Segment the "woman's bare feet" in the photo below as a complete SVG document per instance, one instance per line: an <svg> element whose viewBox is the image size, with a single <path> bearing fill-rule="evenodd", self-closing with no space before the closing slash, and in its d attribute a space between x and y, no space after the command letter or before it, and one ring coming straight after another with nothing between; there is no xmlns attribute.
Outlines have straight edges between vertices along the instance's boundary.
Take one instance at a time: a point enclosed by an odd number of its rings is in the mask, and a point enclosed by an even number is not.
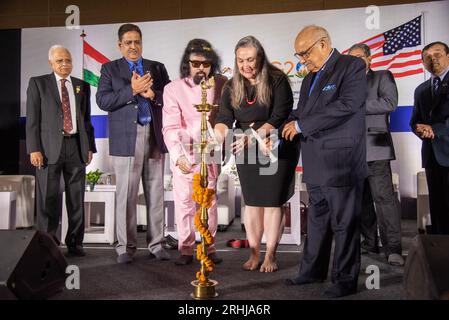
<svg viewBox="0 0 449 320"><path fill-rule="evenodd" d="M257 254L252 248L251 252L252 250L250 257L247 262L244 263L242 267L243 267L244 270L252 271L257 269L258 268L260 263L259 260L259 254Z"/></svg>
<svg viewBox="0 0 449 320"><path fill-rule="evenodd" d="M275 257L268 257L266 255L263 263L260 268L260 272L274 272L278 270L278 267L274 258Z"/></svg>

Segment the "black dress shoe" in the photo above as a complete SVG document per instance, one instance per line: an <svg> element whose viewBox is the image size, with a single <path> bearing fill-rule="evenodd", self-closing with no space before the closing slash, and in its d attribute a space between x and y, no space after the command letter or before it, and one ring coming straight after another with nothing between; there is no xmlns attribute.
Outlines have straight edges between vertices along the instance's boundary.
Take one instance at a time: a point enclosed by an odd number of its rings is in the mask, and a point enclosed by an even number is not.
<svg viewBox="0 0 449 320"><path fill-rule="evenodd" d="M167 235L165 238L164 247L167 249L177 249L178 247L178 240L174 238L171 235Z"/></svg>
<svg viewBox="0 0 449 320"><path fill-rule="evenodd" d="M218 264L222 262L223 260L222 258L218 257L216 253L215 252L208 255L208 257L215 263L213 264Z"/></svg>
<svg viewBox="0 0 449 320"><path fill-rule="evenodd" d="M379 246L373 246L369 245L365 242L362 242L361 247L361 254L373 253L374 254L379 254L380 252Z"/></svg>
<svg viewBox="0 0 449 320"><path fill-rule="evenodd" d="M290 286L295 285L302 285L312 283L322 282L325 280L321 279L307 279L299 276L295 278L289 278L285 280L285 284Z"/></svg>
<svg viewBox="0 0 449 320"><path fill-rule="evenodd" d="M329 288L324 292L324 296L328 298L337 298L354 294L358 291L356 286L346 286L339 284L335 284Z"/></svg>
<svg viewBox="0 0 449 320"><path fill-rule="evenodd" d="M193 256L191 255L181 255L174 261L175 265L186 265L191 264L193 260Z"/></svg>
<svg viewBox="0 0 449 320"><path fill-rule="evenodd" d="M67 254L69 256L84 256L86 255L82 246L78 245L76 246L72 246L66 248L68 249Z"/></svg>

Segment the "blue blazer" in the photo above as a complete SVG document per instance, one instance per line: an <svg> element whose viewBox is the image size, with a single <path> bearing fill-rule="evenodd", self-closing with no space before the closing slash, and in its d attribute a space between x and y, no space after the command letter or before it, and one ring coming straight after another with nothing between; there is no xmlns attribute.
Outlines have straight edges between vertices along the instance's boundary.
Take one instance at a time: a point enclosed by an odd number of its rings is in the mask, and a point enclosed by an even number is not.
<svg viewBox="0 0 449 320"><path fill-rule="evenodd" d="M138 114L137 99L132 95L131 78L132 73L125 58L121 58L104 64L101 69L101 74L96 99L99 108L108 112L109 136L109 149L110 155L117 156L134 156L137 131L137 112ZM162 153L166 153L167 151L162 135L162 120L163 90L165 85L170 82L165 66L160 62L143 59L143 66L144 72L150 71L154 80L152 88L156 95L154 102L150 102L150 108L155 139L157 146Z"/></svg>
<svg viewBox="0 0 449 320"><path fill-rule="evenodd" d="M304 167L303 182L324 186L351 186L367 176L366 157L365 112L365 103L367 92L367 85L365 71L365 65L363 60L352 56L342 55L335 49L322 72L309 97L309 90L312 84L313 74L309 73L304 79L302 84L297 108L291 113L291 119L297 120L302 131L300 135L303 169Z"/></svg>
<svg viewBox="0 0 449 320"><path fill-rule="evenodd" d="M425 168L433 165L429 160L433 151L436 160L440 166L449 167L449 74L448 72L442 81L434 99L432 99L431 84L430 79L424 82L417 87L414 94L414 107L410 123L412 131L416 134L416 124L426 124L431 125L436 137L432 140L428 139L422 139L422 148L421 152L422 158L422 167Z"/></svg>

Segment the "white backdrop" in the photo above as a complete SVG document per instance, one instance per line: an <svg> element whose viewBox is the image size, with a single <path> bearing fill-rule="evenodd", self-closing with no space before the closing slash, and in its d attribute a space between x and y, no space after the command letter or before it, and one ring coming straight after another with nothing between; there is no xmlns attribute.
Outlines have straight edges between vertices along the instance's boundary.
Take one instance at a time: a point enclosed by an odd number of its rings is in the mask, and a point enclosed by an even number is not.
<svg viewBox="0 0 449 320"><path fill-rule="evenodd" d="M334 47L342 51L354 44L407 22L424 12L425 44L437 40L449 43L449 21L447 14L449 10L449 1L421 3L380 7L380 25L378 30L368 30L364 24L368 16L364 8L238 16L167 21L145 22L137 23L143 31L143 57L164 63L172 80L179 76L179 63L186 44L191 38L204 38L211 42L222 59L222 67L234 67L234 47L238 40L247 35L253 35L261 41L271 61L278 61L286 72L297 63L294 53L293 43L298 32L304 25L313 24L324 26L330 33ZM74 62L74 69L72 75L82 78L82 48L81 29L87 34L86 40L95 48L111 60L121 58L117 46L117 31L120 24L85 25L79 30L68 30L64 27L38 28L22 29L21 115L25 116L26 89L30 77L51 72L48 63L48 48L54 44L62 44L71 51ZM420 141L410 132L393 133L397 159L393 164L393 171L398 172L400 177L400 189L402 196L416 197L416 173L421 170L420 149ZM417 85L424 80L424 74L397 79L400 107L413 105L413 92ZM111 171L108 156L107 138L98 138L97 142L98 152L88 170L98 168L103 171ZM92 115L106 115L95 104L95 88L92 88ZM295 98L300 86L301 80L296 77L291 77ZM83 18L81 9L81 23Z"/></svg>

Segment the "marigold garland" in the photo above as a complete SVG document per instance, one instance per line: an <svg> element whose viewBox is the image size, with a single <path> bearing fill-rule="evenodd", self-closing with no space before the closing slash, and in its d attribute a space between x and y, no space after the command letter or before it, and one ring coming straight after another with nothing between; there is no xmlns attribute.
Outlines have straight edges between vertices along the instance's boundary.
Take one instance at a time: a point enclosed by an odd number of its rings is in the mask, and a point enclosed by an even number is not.
<svg viewBox="0 0 449 320"><path fill-rule="evenodd" d="M213 189L205 188L201 187L201 176L199 173L195 173L193 179L193 194L192 196L193 200L201 206L196 212L194 219L194 223L201 235L204 239L206 245L209 246L214 243L214 238L210 232L201 221L201 213L203 207L208 209L212 206L213 196L215 192ZM197 259L203 262L206 272L212 272L215 266L212 260L203 252L201 243L197 247ZM203 272L199 271L196 274L197 279L202 283L206 283L206 276Z"/></svg>

